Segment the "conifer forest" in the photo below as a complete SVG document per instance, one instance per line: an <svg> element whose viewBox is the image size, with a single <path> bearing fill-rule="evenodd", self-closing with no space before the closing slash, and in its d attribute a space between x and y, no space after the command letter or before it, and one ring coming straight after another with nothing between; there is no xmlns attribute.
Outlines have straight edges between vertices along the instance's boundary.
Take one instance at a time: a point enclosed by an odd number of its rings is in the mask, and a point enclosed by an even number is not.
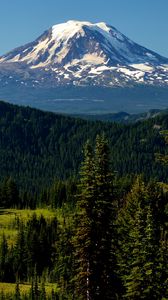
<svg viewBox="0 0 168 300"><path fill-rule="evenodd" d="M37 110L27 107L22 107L0 102L0 162L1 166L0 179L0 300L120 300L124 299L133 300L168 300L168 137L168 113L160 114L152 118L129 124L86 120Z"/></svg>

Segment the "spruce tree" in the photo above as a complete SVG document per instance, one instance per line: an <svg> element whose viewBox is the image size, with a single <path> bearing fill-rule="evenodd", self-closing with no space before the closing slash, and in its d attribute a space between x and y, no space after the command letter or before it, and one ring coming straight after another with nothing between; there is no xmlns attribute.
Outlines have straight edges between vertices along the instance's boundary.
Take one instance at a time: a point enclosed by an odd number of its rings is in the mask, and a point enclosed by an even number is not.
<svg viewBox="0 0 168 300"><path fill-rule="evenodd" d="M124 278L124 283L126 290L124 297L130 300L136 300L141 299L143 288L143 246L142 242L143 234L143 222L142 217L143 219L143 213L141 208L139 204L139 206L135 214L134 219L131 220L132 225L130 229L129 236L129 241L131 246L129 255L131 256L130 266L130 271Z"/></svg>
<svg viewBox="0 0 168 300"><path fill-rule="evenodd" d="M130 192L129 192L121 209L118 214L117 222L118 232L118 247L117 252L118 270L124 286L125 278L125 276L129 275L131 267L132 259L131 253L132 249L132 241L130 238L132 228L136 213L140 204L140 208L142 206L142 202L144 202L145 192L145 185L141 177L139 176L138 176L135 181Z"/></svg>
<svg viewBox="0 0 168 300"><path fill-rule="evenodd" d="M116 276L115 269L116 265L115 260L115 233L114 226L115 222L113 200L113 176L110 169L110 155L109 150L108 143L104 135L100 136L98 135L96 138L95 154L94 159L94 174L95 196L94 219L94 237L93 237L95 246L94 251L94 266L95 282L94 299L116 299L116 293L118 282Z"/></svg>
<svg viewBox="0 0 168 300"><path fill-rule="evenodd" d="M92 148L89 143L86 144L84 154L84 161L81 170L81 176L79 188L80 192L78 196L78 200L77 227L75 241L75 246L78 263L79 271L76 278L76 282L78 286L78 295L79 299L85 299L89 300L96 299L117 299L115 288L116 284L114 252L112 245L114 237L114 220L112 202L112 175L110 171L109 153L108 144L104 136L97 136L96 141L96 145L94 153Z"/></svg>
<svg viewBox="0 0 168 300"><path fill-rule="evenodd" d="M93 253L93 229L94 225L93 218L93 211L95 199L94 198L94 181L93 158L93 151L91 146L89 142L87 142L84 149L84 161L80 173L81 177L79 187L79 191L77 207L77 213L76 224L77 228L74 242L75 250L75 258L77 262L77 267L76 265L77 272L75 280L76 288L76 297L79 297L79 299L86 299L88 300L93 299L93 285L91 279L93 275L92 273Z"/></svg>
<svg viewBox="0 0 168 300"><path fill-rule="evenodd" d="M7 240L5 235L3 233L2 238L2 239L0 247L0 281L4 282L5 281L7 280L7 261L8 249L8 245Z"/></svg>
<svg viewBox="0 0 168 300"><path fill-rule="evenodd" d="M16 184L14 180L10 177L6 182L6 189L7 203L8 207L19 207L19 192Z"/></svg>
<svg viewBox="0 0 168 300"><path fill-rule="evenodd" d="M24 231L23 224L20 224L20 228L18 233L16 243L14 249L14 268L16 275L19 280L27 280L27 255L25 245L25 236Z"/></svg>
<svg viewBox="0 0 168 300"><path fill-rule="evenodd" d="M157 281L156 277L157 265L157 254L159 250L159 244L157 244L156 236L156 232L154 223L152 211L150 206L147 207L146 226L144 232L144 238L142 242L144 250L144 254L143 261L144 265L143 266L143 275L144 289L143 294L146 300L147 299L159 299L157 298L156 285Z"/></svg>
<svg viewBox="0 0 168 300"><path fill-rule="evenodd" d="M163 266L160 259L160 248L159 243L160 235L158 227L158 221L156 215L152 212L156 204L152 203L158 197L151 198L150 188L144 184L142 178L138 177L130 193L127 198L124 206L119 214L118 221L119 228L118 232L119 236L118 262L120 275L122 279L125 290L123 293L125 298L132 300L141 299L162 299L163 296L159 290L159 286L162 285L160 277L162 273L161 266Z"/></svg>

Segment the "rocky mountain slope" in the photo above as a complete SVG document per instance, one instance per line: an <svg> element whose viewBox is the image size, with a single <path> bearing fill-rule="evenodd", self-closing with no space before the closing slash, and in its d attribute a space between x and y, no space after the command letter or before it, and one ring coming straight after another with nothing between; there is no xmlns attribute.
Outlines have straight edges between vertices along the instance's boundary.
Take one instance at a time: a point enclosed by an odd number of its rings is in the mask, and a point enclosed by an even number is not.
<svg viewBox="0 0 168 300"><path fill-rule="evenodd" d="M104 23L95 23L75 21L69 21L66 23L55 25L44 33L34 41L16 49L0 57L0 87L11 85L34 87L55 87L65 85L86 86L91 85L110 87L125 87L143 84L157 86L168 86L168 58L163 57L156 53L143 47L132 41L113 27Z"/></svg>

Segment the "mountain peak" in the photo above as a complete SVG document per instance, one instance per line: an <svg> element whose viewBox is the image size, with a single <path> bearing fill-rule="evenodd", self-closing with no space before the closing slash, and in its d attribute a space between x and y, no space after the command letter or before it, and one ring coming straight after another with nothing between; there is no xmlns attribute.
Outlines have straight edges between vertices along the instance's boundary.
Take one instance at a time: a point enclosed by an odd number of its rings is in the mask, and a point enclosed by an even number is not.
<svg viewBox="0 0 168 300"><path fill-rule="evenodd" d="M60 40L64 40L68 39L72 37L77 33L82 30L83 26L90 26L91 23L87 22L81 22L73 20L71 20L65 23L57 24L53 26L52 27L52 35L53 39Z"/></svg>
<svg viewBox="0 0 168 300"><path fill-rule="evenodd" d="M111 37L112 31L117 33L115 34L117 35L113 35L113 38L118 35L118 36L122 41L123 39L123 38L121 34L113 27L106 24L105 22L93 23L85 21L70 20L65 23L58 24L53 26L52 29L52 37L55 39L68 39L72 37L76 34L79 33L83 33L84 35L84 29L92 30L93 32L97 32L102 35L104 36L104 38L109 40L109 42L111 42L112 36Z"/></svg>
<svg viewBox="0 0 168 300"><path fill-rule="evenodd" d="M52 28L57 30L59 31L59 30L63 31L61 30L72 30L70 29L75 30L73 29L79 30L84 26L90 27L91 28L98 27L104 30L107 30L108 32L108 25L104 22L94 23L87 21L70 20L69 21L59 24L54 25Z"/></svg>

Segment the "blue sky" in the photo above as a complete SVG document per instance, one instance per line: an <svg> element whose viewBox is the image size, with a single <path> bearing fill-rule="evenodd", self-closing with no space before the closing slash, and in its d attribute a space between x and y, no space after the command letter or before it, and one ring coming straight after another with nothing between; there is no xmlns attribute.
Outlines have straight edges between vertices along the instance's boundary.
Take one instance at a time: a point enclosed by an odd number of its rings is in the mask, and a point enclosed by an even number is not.
<svg viewBox="0 0 168 300"><path fill-rule="evenodd" d="M168 57L168 4L168 0L0 0L0 55L1 55L14 48L23 45L28 42L32 41L52 25L74 19L79 20L95 22L103 21L115 27L131 39L140 44L163 55Z"/></svg>

